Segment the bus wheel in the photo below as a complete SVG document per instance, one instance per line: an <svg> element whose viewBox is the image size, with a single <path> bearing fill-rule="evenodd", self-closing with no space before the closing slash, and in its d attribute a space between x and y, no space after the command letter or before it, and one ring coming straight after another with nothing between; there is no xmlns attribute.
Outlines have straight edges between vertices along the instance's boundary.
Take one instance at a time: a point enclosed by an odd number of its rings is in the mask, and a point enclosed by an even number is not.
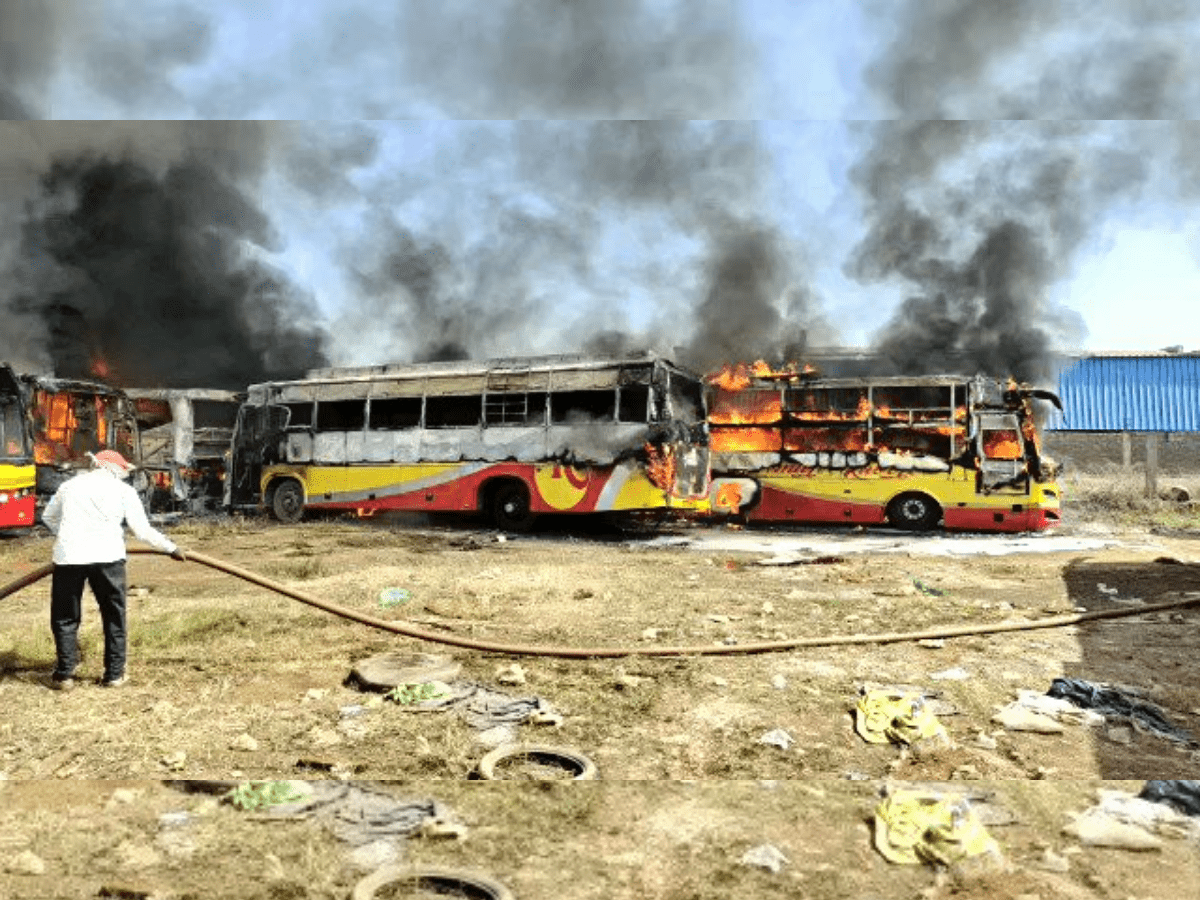
<svg viewBox="0 0 1200 900"><path fill-rule="evenodd" d="M535 517L531 511L529 490L521 483L508 483L500 486L494 493L491 509L493 520L499 530L518 532L526 531L531 527Z"/></svg>
<svg viewBox="0 0 1200 900"><path fill-rule="evenodd" d="M899 495L891 501L887 508L887 519L892 526L900 529L912 531L927 531L936 526L942 515L941 507L929 495L913 492Z"/></svg>
<svg viewBox="0 0 1200 900"><path fill-rule="evenodd" d="M299 482L292 479L287 479L278 484L274 489L271 506L276 519L283 523L292 524L300 521L304 512L304 503L303 490Z"/></svg>

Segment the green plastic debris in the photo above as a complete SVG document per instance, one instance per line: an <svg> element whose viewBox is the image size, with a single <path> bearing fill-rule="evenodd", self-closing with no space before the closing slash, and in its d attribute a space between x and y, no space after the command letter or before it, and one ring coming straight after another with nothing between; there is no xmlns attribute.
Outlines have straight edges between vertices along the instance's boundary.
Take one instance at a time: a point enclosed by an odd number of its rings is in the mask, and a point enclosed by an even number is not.
<svg viewBox="0 0 1200 900"><path fill-rule="evenodd" d="M240 784L225 794L224 799L232 805L243 811L253 811L272 806L289 803L304 799L306 795L300 791L291 781L251 781Z"/></svg>
<svg viewBox="0 0 1200 900"><path fill-rule="evenodd" d="M407 602L411 599L411 595L410 590L394 587L384 589L380 592L379 599L379 605L383 608L389 608L401 605Z"/></svg>

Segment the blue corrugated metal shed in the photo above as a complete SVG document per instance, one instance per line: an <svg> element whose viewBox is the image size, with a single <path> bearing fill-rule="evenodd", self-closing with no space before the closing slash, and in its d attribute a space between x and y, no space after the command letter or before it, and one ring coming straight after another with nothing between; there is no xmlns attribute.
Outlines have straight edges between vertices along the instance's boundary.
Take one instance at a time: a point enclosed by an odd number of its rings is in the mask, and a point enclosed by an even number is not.
<svg viewBox="0 0 1200 900"><path fill-rule="evenodd" d="M1055 413L1046 425L1051 430L1089 431L1200 432L1200 356L1188 354L1149 354L1141 355L1088 356L1065 364L1058 377L1058 393L1064 405L1064 414Z"/></svg>

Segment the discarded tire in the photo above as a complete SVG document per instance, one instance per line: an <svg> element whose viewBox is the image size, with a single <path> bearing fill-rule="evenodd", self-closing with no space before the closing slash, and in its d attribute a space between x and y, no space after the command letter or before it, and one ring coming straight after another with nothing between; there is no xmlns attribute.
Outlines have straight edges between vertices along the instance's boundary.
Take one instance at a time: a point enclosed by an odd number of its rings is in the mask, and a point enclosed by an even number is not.
<svg viewBox="0 0 1200 900"><path fill-rule="evenodd" d="M572 749L536 744L506 744L496 748L483 757L478 766L479 777L486 780L554 780L565 778L572 780L595 780L597 776L596 766L586 755Z"/></svg>
<svg viewBox="0 0 1200 900"><path fill-rule="evenodd" d="M373 656L356 663L347 679L348 684L370 691L388 691L402 684L418 684L434 681L451 682L461 673L461 664L448 656L396 651Z"/></svg>
<svg viewBox="0 0 1200 900"><path fill-rule="evenodd" d="M353 889L352 900L375 900L377 891L384 886L393 887L385 896L398 896L400 890L404 890L403 896L420 897L458 897L467 900L513 900L513 895L507 887L488 876L468 871L443 868L395 866L386 866L360 880Z"/></svg>

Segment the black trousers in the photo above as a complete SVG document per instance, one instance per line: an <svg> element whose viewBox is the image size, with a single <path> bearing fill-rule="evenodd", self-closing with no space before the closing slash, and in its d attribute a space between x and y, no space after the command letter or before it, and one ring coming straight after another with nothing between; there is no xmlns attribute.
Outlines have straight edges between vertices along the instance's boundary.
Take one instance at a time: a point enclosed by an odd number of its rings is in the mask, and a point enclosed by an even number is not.
<svg viewBox="0 0 1200 900"><path fill-rule="evenodd" d="M85 583L90 586L99 608L105 641L104 662L104 679L113 680L124 674L126 659L126 568L125 559L112 562L83 565L56 565L53 570L51 593L51 628L55 642L57 659L53 677L60 678L71 677L78 663L78 631L82 618L82 596Z"/></svg>

